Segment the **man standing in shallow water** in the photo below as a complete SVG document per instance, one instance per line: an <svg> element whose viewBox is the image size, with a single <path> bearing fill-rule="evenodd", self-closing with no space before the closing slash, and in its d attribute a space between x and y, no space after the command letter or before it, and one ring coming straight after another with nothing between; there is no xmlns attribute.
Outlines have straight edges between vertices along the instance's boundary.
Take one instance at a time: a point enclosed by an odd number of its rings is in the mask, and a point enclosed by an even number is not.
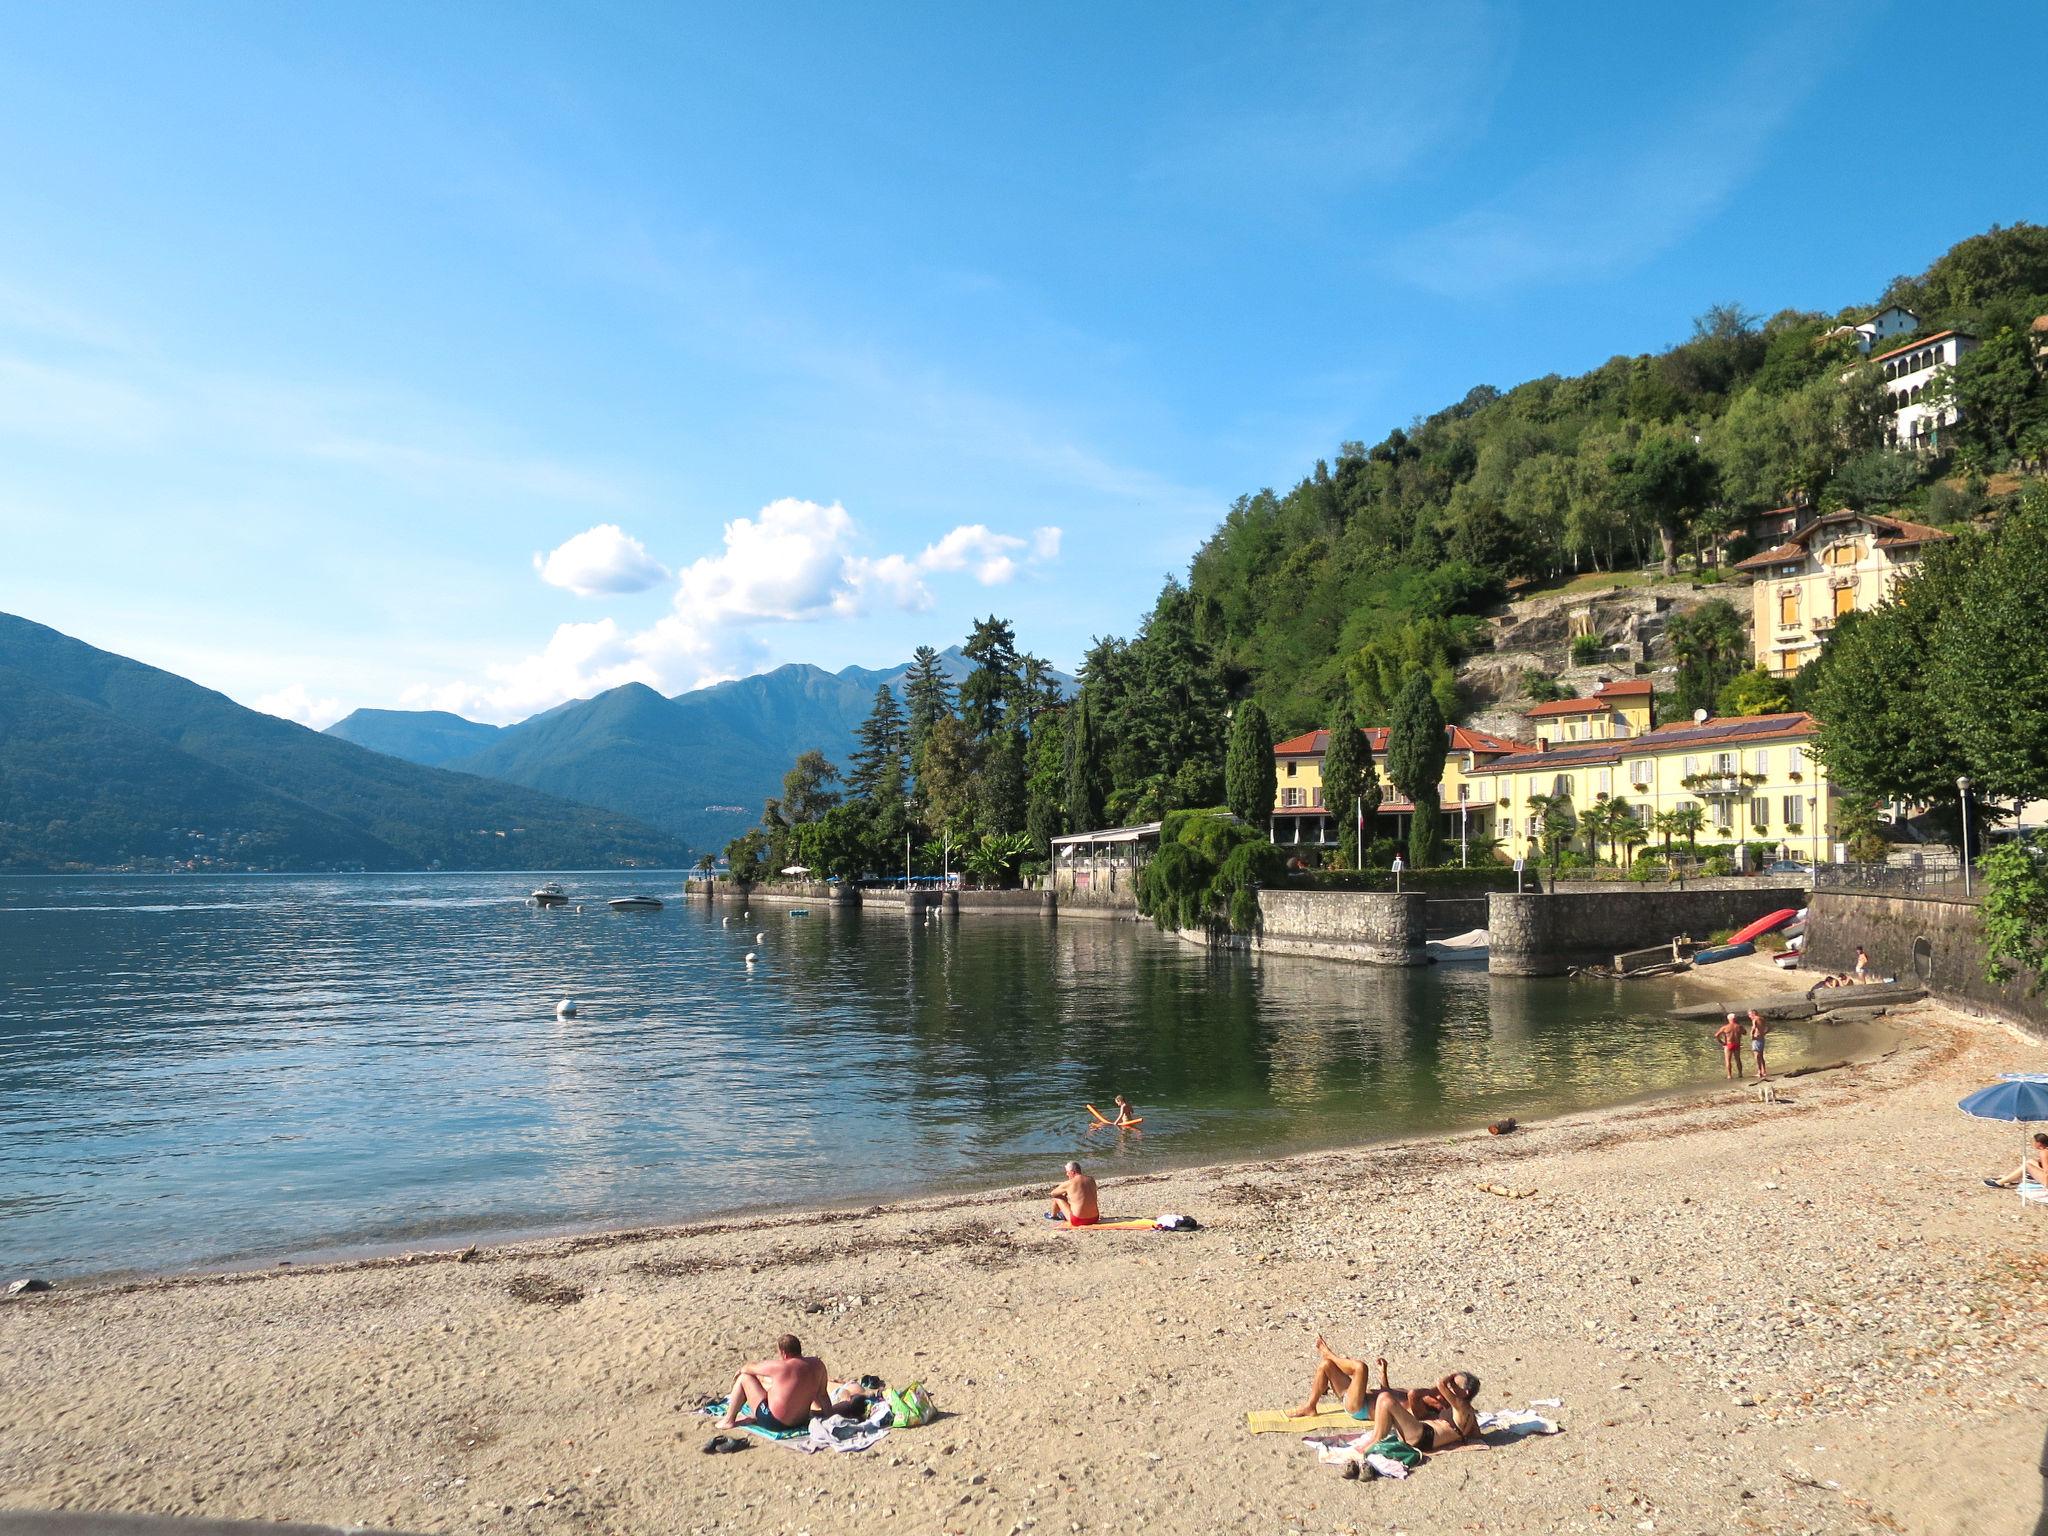
<svg viewBox="0 0 2048 1536"><path fill-rule="evenodd" d="M1724 1052L1724 1074L1729 1080L1740 1079L1743 1075L1740 1063L1740 1050L1743 1032L1736 1014L1731 1011L1726 1015L1724 1024L1715 1031L1714 1038L1722 1045Z"/></svg>

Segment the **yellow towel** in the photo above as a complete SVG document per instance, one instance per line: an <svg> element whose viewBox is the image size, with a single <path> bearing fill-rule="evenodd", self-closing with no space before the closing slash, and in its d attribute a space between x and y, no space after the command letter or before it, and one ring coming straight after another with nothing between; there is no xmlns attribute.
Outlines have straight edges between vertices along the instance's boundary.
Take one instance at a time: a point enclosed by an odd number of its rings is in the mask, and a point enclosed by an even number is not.
<svg viewBox="0 0 2048 1536"><path fill-rule="evenodd" d="M1254 1434L1277 1432L1290 1432L1304 1433L1318 1429L1345 1426L1358 1426L1360 1422L1342 1408L1320 1412L1309 1417L1294 1417L1281 1410L1247 1411L1248 1431Z"/></svg>

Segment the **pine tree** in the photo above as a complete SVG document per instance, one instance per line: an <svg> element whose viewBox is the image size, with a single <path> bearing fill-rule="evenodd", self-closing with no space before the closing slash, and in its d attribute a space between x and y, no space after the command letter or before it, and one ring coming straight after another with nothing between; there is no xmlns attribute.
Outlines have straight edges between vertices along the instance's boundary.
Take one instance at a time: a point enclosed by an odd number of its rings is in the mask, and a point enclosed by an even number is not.
<svg viewBox="0 0 2048 1536"><path fill-rule="evenodd" d="M977 779L978 823L983 833L1008 834L1025 830L1027 809L1027 777L1025 737L1022 729L1014 725L999 727L989 744Z"/></svg>
<svg viewBox="0 0 2048 1536"><path fill-rule="evenodd" d="M925 737L936 720L952 714L954 697L952 685L939 652L928 645L917 647L903 684L907 715L908 746L913 755L921 751Z"/></svg>
<svg viewBox="0 0 2048 1536"><path fill-rule="evenodd" d="M1446 725L1427 675L1418 673L1409 678L1396 704L1389 735L1387 766L1390 779L1413 806L1409 840L1409 865L1418 870L1438 864L1441 856L1441 779L1447 752Z"/></svg>
<svg viewBox="0 0 2048 1536"><path fill-rule="evenodd" d="M904 753L907 746L905 717L892 690L884 683L878 687L871 713L858 730L856 750L852 756L847 782L850 794L856 799L870 800L893 768L900 781Z"/></svg>
<svg viewBox="0 0 2048 1536"><path fill-rule="evenodd" d="M1019 663L1013 627L1009 622L992 615L976 622L972 633L962 648L962 654L975 665L960 689L960 716L976 740L985 740L992 736L1019 700L1021 689Z"/></svg>
<svg viewBox="0 0 2048 1536"><path fill-rule="evenodd" d="M1258 829L1270 828L1277 792L1277 775L1271 731L1265 712L1254 699L1239 706L1232 724L1225 767L1225 803L1243 824Z"/></svg>

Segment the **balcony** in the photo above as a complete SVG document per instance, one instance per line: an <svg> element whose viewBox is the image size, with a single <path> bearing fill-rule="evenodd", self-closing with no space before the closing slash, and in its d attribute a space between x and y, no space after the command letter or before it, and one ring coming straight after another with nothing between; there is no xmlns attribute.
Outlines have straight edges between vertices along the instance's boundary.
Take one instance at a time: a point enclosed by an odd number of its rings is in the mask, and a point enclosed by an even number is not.
<svg viewBox="0 0 2048 1536"><path fill-rule="evenodd" d="M1749 786L1741 773L1731 771L1705 773L1692 776L1686 782L1686 786L1702 796L1713 797L1731 797L1749 792Z"/></svg>

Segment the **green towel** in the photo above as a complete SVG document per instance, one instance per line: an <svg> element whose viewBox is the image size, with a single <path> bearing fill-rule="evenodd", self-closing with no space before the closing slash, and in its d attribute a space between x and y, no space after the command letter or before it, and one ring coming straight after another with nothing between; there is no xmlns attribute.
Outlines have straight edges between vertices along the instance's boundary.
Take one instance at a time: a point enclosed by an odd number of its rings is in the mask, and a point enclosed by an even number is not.
<svg viewBox="0 0 2048 1536"><path fill-rule="evenodd" d="M1385 1456L1412 1469L1420 1466L1424 1459L1422 1453L1397 1437L1390 1436L1380 1442L1368 1448L1365 1454Z"/></svg>

